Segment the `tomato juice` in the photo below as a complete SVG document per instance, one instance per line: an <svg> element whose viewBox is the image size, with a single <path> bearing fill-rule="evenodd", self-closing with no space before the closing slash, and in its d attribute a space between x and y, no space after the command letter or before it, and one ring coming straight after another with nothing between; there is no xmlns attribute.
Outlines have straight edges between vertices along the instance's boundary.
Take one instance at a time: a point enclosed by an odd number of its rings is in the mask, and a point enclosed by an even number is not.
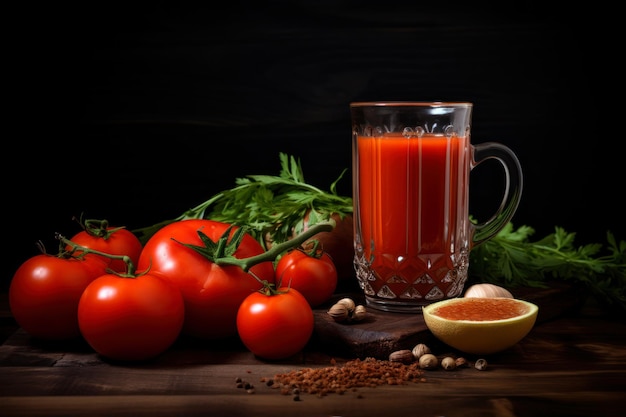
<svg viewBox="0 0 626 417"><path fill-rule="evenodd" d="M429 302L437 299L454 297L461 292L467 276L469 245L468 183L470 167L469 137L427 133L420 136L405 137L399 132L370 137L359 135L356 139L356 167L358 174L355 178L355 263L360 284L367 295L390 299L400 299Z"/></svg>

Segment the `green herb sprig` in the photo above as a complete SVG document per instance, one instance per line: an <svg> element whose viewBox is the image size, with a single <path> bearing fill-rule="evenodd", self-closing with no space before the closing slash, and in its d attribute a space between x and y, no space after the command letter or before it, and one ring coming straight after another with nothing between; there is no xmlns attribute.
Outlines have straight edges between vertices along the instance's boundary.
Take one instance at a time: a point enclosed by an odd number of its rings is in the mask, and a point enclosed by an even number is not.
<svg viewBox="0 0 626 417"><path fill-rule="evenodd" d="M565 281L581 287L596 298L607 308L622 313L626 313L626 241L617 241L611 232L607 232L607 246L597 243L575 246L575 233L570 233L557 226L555 232L536 241L530 240L536 230L528 226L515 227L509 222L495 237L472 249L470 253L470 281L487 282L507 287L547 287L550 281ZM279 176L253 175L236 179L236 187L221 192L175 219L168 220L142 229L133 230L144 243L163 226L178 220L206 218L243 226L268 250L267 242L282 243L305 230L305 215L309 216L308 223L312 225L329 219L334 212L343 218L353 212L352 197L337 195L336 185L343 176L346 170L331 184L329 191L325 191L306 183L300 162L292 156L280 153L281 170Z"/></svg>
<svg viewBox="0 0 626 417"><path fill-rule="evenodd" d="M470 256L470 274L472 278L483 282L488 282L507 287L517 287L521 286L543 288L551 280L559 280L582 286L591 295L595 296L608 309L618 312L626 312L626 241L617 241L611 232L607 232L607 245L593 243L580 246L574 246L576 233L567 233L563 228L556 226L554 232L537 241L532 241L531 236L536 232L532 227L524 226L515 229L512 223L508 223L495 237L472 249Z"/></svg>
<svg viewBox="0 0 626 417"><path fill-rule="evenodd" d="M221 192L176 218L133 231L144 243L157 231L164 226L175 221L189 219L209 219L247 227L249 233L267 249L268 243L281 243L301 233L306 227L329 219L332 214L337 214L342 219L353 212L352 197L338 196L336 188L337 184L342 178L347 170L343 170L340 175L330 186L330 191L325 191L306 182L304 176L300 160L283 153L279 153L281 168L279 176L265 175L250 175L235 180L236 187Z"/></svg>

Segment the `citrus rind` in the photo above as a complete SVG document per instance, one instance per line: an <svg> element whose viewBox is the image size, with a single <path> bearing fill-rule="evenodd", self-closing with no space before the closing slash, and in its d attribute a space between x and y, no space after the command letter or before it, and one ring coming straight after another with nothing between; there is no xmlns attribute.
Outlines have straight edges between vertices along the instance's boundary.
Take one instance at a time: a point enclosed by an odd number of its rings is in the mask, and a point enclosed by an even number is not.
<svg viewBox="0 0 626 417"><path fill-rule="evenodd" d="M439 340L456 349L466 353L483 355L495 353L511 348L525 337L531 330L535 324L538 313L538 306L525 300L513 299L513 301L520 304L520 314L515 317L497 320L455 320L441 317L435 314L438 308L455 303L460 303L459 307L476 308L476 303L472 304L473 298L457 298L440 301L423 307L423 317L428 328ZM498 300L504 298L491 298L491 300ZM511 302L510 298L505 299Z"/></svg>

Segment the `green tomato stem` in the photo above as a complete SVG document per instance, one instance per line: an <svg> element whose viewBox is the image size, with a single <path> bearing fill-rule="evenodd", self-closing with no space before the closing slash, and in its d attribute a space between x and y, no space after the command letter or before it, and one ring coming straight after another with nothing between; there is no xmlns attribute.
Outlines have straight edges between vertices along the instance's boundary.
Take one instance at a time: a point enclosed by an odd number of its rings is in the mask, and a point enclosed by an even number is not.
<svg viewBox="0 0 626 417"><path fill-rule="evenodd" d="M83 220L82 214L80 218L73 217L84 231L91 236L102 238L106 240L110 238L117 231L126 228L123 226L109 229L109 224L108 220L104 219L89 219Z"/></svg>
<svg viewBox="0 0 626 417"><path fill-rule="evenodd" d="M114 255L99 251L79 245L75 243L61 235L62 234L57 233L56 236L59 241L68 246L72 247L71 253L73 254L76 250L81 252L81 257L89 253L98 255L114 260L122 260L126 265L126 274L121 274L124 276L131 277L135 277L135 266L132 261L130 257L126 255Z"/></svg>
<svg viewBox="0 0 626 417"><path fill-rule="evenodd" d="M316 224L297 236L287 241L274 245L267 251L258 255L246 258L237 258L233 256L227 256L214 259L215 264L223 266L226 265L233 265L238 266L246 272L255 265L263 262L274 261L280 255L288 250L299 246L313 236L321 232L329 232L333 230L336 224L332 218L325 222L321 222Z"/></svg>
<svg viewBox="0 0 626 417"><path fill-rule="evenodd" d="M323 251L318 250L320 244L319 240L312 240L309 245L308 248L302 247L302 251L309 256L314 258L319 259L323 256Z"/></svg>

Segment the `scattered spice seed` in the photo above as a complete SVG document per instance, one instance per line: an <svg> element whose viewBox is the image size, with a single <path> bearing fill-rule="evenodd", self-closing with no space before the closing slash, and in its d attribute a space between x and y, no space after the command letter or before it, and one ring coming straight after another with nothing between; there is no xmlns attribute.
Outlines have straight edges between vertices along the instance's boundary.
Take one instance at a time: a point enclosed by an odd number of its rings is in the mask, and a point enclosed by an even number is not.
<svg viewBox="0 0 626 417"><path fill-rule="evenodd" d="M343 394L347 391L362 387L374 387L382 385L402 385L412 382L424 382L423 373L417 362L410 364L369 358L351 360L342 365L335 365L323 368L306 368L275 375L273 378L274 382L279 384L289 392L289 388L298 390L298 392L312 394L322 397L332 393Z"/></svg>
<svg viewBox="0 0 626 417"><path fill-rule="evenodd" d="M275 375L271 378L265 377L259 379L267 386L279 390L282 395L291 395L294 401L301 401L300 393L314 394L320 398L332 393L343 395L348 391L355 392L362 387L374 387L382 385L404 385L408 383L425 383L424 370L436 367L439 361L436 356L430 353L421 354L422 364L418 361L410 363L404 363L399 361L381 360L370 357L348 361L341 366L333 357L330 361L331 366L320 368L305 368ZM445 357L441 362L442 367L447 370L469 366L469 362L463 357ZM238 388L245 388L248 394L255 394L254 386L238 376L235 381ZM482 371L487 370L487 361L479 358L474 364L475 369ZM363 398L362 393L357 393L357 398ZM408 351L413 355L414 351Z"/></svg>

